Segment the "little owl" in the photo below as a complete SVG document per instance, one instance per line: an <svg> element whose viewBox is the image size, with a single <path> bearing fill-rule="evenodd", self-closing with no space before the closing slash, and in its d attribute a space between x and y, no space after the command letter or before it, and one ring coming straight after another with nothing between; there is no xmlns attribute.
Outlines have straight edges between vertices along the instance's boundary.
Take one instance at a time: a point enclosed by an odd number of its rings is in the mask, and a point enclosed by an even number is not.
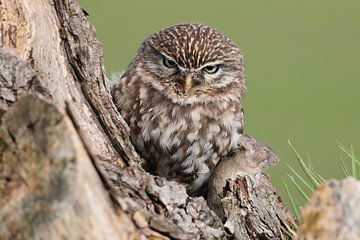
<svg viewBox="0 0 360 240"><path fill-rule="evenodd" d="M116 105L131 129L131 138L138 152L147 160L151 171L156 174L183 183L191 195L198 194L207 184L211 172L222 157L240 147L240 137L243 132L244 124L244 115L240 102L246 91L243 62L243 58L237 46L229 39L214 29L206 25L190 23L174 25L151 35L141 45L125 73L120 76L113 85L111 91Z"/></svg>

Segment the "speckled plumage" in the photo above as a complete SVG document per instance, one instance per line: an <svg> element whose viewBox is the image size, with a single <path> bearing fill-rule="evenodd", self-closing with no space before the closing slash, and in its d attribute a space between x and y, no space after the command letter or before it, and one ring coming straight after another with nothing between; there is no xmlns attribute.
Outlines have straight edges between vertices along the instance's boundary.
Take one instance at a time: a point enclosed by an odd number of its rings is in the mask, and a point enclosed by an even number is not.
<svg viewBox="0 0 360 240"><path fill-rule="evenodd" d="M243 58L239 50L233 42L212 28L201 24L178 24L162 30L145 39L132 61L127 71L116 81L111 90L115 103L131 129L131 137L135 146L142 156L148 160L153 172L166 178L176 180L185 184L189 193L194 194L208 181L209 175L221 158L240 146L240 137L244 127L242 106L240 102L246 90L243 66Z"/></svg>

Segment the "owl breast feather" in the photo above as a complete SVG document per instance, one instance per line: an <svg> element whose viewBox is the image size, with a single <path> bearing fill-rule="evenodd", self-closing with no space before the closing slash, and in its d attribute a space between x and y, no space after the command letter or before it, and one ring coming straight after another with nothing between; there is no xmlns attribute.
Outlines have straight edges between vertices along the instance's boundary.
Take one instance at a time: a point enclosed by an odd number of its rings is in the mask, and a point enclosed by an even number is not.
<svg viewBox="0 0 360 240"><path fill-rule="evenodd" d="M228 102L213 104L203 104L185 105L173 104L167 99L143 86L133 86L134 89L125 91L123 95L116 99L118 105L122 106L121 113L131 129L131 138L136 148L145 159L149 162L152 171L156 174L185 184L190 193L198 191L208 180L211 172L222 157L240 146L240 137L243 127L243 117L240 104L239 102Z"/></svg>

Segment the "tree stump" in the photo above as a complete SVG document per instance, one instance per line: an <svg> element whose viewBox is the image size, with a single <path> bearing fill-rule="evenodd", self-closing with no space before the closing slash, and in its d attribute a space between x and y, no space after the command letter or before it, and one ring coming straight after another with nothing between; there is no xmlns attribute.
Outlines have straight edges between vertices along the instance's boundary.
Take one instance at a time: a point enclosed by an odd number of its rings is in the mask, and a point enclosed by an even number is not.
<svg viewBox="0 0 360 240"><path fill-rule="evenodd" d="M219 218L208 207L202 197L193 198L188 196L183 185L147 173L141 166L144 160L138 155L130 141L128 127L114 105L106 85L107 79L104 71L102 47L82 10L74 0L1 0L0 5L1 20L0 25L0 115L1 119L0 136L0 239L207 239L228 239L232 237L225 229ZM247 188L248 194L254 196L251 201L244 201L242 206L234 206L235 212L240 209L242 216L257 216L265 223L261 229L271 226L272 232L267 235L258 235L258 231L244 231L253 225L254 221L244 222L236 226L244 239L278 239L285 238L281 231L279 217L285 222L291 222L292 218L278 199L268 179L249 176L245 179L266 190L272 188L266 195L259 194L259 188ZM252 207L266 200L274 214L263 213ZM234 181L235 188L243 187L243 181ZM275 215L285 211L288 215ZM241 195L232 195L237 198Z"/></svg>

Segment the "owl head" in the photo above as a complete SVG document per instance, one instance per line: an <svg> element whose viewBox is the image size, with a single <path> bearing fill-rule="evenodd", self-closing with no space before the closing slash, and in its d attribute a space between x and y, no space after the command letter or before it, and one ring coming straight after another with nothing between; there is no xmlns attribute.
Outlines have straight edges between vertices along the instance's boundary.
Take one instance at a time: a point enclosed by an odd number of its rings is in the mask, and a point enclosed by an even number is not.
<svg viewBox="0 0 360 240"><path fill-rule="evenodd" d="M168 98L174 103L182 104L207 103L213 101L239 99L243 96L246 90L243 63L243 58L238 47L229 39L211 27L202 24L191 23L187 24L179 24L164 29L149 36L142 44L130 65L129 69L136 72L138 76L142 76L141 80L160 94Z"/></svg>

